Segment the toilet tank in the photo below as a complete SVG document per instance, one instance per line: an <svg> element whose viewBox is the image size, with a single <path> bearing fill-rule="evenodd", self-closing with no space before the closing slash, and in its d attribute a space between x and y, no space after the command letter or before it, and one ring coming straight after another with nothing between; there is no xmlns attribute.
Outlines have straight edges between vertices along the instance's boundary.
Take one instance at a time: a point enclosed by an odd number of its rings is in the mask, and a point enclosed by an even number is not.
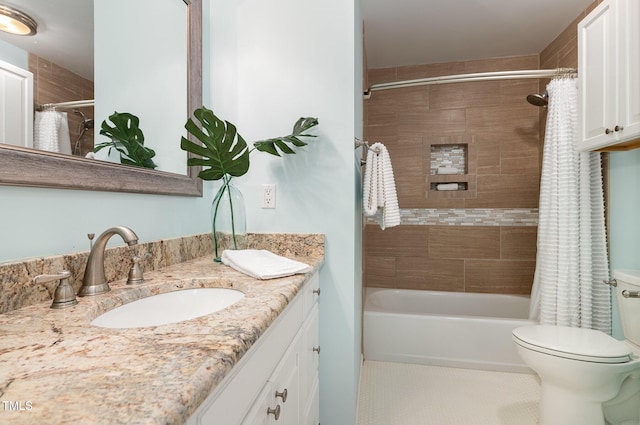
<svg viewBox="0 0 640 425"><path fill-rule="evenodd" d="M613 277L617 280L616 294L620 317L625 338L636 346L640 346L640 297L636 296L640 294L640 270L613 270ZM625 290L633 296L626 297L622 294Z"/></svg>

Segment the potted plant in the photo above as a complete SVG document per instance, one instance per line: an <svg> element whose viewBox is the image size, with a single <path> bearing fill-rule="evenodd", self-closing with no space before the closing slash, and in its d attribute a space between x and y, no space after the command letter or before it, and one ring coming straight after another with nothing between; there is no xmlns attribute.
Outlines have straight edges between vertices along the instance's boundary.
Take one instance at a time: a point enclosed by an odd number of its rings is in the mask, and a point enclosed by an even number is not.
<svg viewBox="0 0 640 425"><path fill-rule="evenodd" d="M294 147L302 147L308 145L300 137L317 137L305 132L319 124L317 118L301 118L297 120L290 135L258 141L250 148L232 123L220 119L209 109L202 107L194 111L194 116L200 123L200 127L190 117L185 126L188 132L201 142L201 145L182 137L180 148L199 156L187 159L188 166L203 166L198 177L204 180L222 180L222 184L212 203L212 224L214 259L220 261L218 242L220 237L220 224L222 219L227 219L231 234L234 249L238 249L238 234L244 233L244 201L238 190L231 183L233 177L239 177L247 173L250 165L250 153L256 150L278 156L282 153L287 154L296 154Z"/></svg>
<svg viewBox="0 0 640 425"><path fill-rule="evenodd" d="M156 154L154 150L144 146L144 135L142 131L139 127L139 118L131 113L122 113L114 112L108 119L115 125L110 127L105 119L102 123L100 134L109 137L111 141L98 144L94 149L96 153L105 147L109 147L109 154L112 148L118 150L120 157L120 163L153 169L157 166L152 159Z"/></svg>

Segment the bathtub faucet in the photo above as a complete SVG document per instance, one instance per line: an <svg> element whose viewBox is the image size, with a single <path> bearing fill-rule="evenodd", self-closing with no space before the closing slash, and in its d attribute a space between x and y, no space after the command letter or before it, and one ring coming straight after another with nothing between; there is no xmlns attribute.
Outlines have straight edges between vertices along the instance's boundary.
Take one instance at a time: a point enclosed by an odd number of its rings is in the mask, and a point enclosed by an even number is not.
<svg viewBox="0 0 640 425"><path fill-rule="evenodd" d="M117 226L108 229L98 237L92 247L87 263L83 280L83 284L78 293L79 296L87 296L98 295L110 291L110 288L106 280L104 269L104 254L107 243L111 236L118 233L129 246L138 244L138 237L130 228L123 226Z"/></svg>

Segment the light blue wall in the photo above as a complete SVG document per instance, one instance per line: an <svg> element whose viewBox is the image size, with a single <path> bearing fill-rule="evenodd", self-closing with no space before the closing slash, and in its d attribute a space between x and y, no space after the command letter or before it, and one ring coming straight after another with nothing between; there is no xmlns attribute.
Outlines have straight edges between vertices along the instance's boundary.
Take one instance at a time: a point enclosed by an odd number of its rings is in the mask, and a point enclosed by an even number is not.
<svg viewBox="0 0 640 425"><path fill-rule="evenodd" d="M616 152L610 154L610 206L609 210L611 255L611 268L640 268L640 220L638 219L640 210L640 148L626 152Z"/></svg>
<svg viewBox="0 0 640 425"><path fill-rule="evenodd" d="M355 224L353 231L355 248L354 265L354 287L355 291L353 312L355 325L354 332L354 340L358 348L352 352L354 365L353 378L358 388L362 358L361 351L362 329L362 318L363 286L362 282L363 268L362 264L363 260L362 243L363 227L362 200L362 183L360 158L362 157L362 148L359 148L355 156L354 169L356 170L353 181L356 199L353 212ZM363 27L363 20L361 14L361 0L355 0L355 18L354 22L355 58L354 92L353 94L355 114L354 130L356 138L363 139L363 95L364 91L363 82L364 71L363 66L364 54Z"/></svg>
<svg viewBox="0 0 640 425"><path fill-rule="evenodd" d="M25 51L8 43L3 40L0 40L0 60L7 62L15 66L28 70L28 53Z"/></svg>
<svg viewBox="0 0 640 425"><path fill-rule="evenodd" d="M340 0L313 2L294 0L275 0L268 2L256 0L213 0L211 16L212 76L211 107L217 115L236 124L240 133L248 142L289 133L294 122L301 116L316 116L321 123L315 132L319 137L295 155L277 158L258 152L252 153L249 173L236 180L244 195L247 208L247 229L256 232L319 232L326 235L326 262L321 272L320 323L321 352L320 379L321 424L350 425L355 423L360 357L361 258L359 209L354 207L359 196L358 165L354 155L354 136L361 127L361 28L353 25L358 15L357 2ZM263 183L276 183L276 210L260 209L260 188Z"/></svg>
<svg viewBox="0 0 640 425"><path fill-rule="evenodd" d="M187 34L186 5L181 1L131 0L94 0L95 28L94 42L95 50L95 121L97 127L115 111L132 113L140 119L140 125L145 137L145 144L154 149L157 155L153 158L159 170L183 174L187 174L186 153L179 148L180 137L187 134L184 125L187 119L187 67L184 62L187 52ZM97 152L96 157L119 163L119 156L114 149L109 157L107 148ZM141 30L140 16L146 16L152 8L153 15L145 29ZM96 142L105 142L110 139L96 131ZM169 141L159 146L158 140ZM108 83L115 80L120 83L116 85ZM113 29L117 22L117 30Z"/></svg>
<svg viewBox="0 0 640 425"><path fill-rule="evenodd" d="M89 250L87 233L99 234L113 225L125 225L131 227L138 235L141 242L208 232L210 227L208 221L212 190L205 190L206 198L194 198L115 193L0 186L0 198L2 205L0 212L0 262L27 258L48 256ZM123 244L121 240L112 237L112 245Z"/></svg>
<svg viewBox="0 0 640 425"><path fill-rule="evenodd" d="M87 232L97 235L109 227L116 225L126 225L134 229L142 241L147 241L210 232L210 206L214 192L213 185L205 181L204 198L180 197L116 193L0 186L0 262L88 250ZM109 86L112 96L126 98L130 93L117 81L110 80L106 75L103 84ZM205 65L204 76L208 75L208 62L209 52L208 39L204 39L203 53ZM160 139L163 143L179 145L179 137L165 137ZM181 133L186 117L171 127L171 131ZM209 82L206 77L203 82L205 102L208 102ZM160 128L167 127L166 123L161 121L148 124ZM145 106L150 109L158 107L156 102L150 102ZM110 32L115 31L111 21L105 27ZM110 245L123 244L116 238L112 238ZM208 34L208 22L204 21L204 32ZM204 6L208 14L209 6L206 0ZM95 23L100 28L100 20Z"/></svg>
<svg viewBox="0 0 640 425"><path fill-rule="evenodd" d="M610 153L610 179L609 212L610 256L610 270L621 269L640 269L640 222L639 218L640 204L640 148L631 151ZM614 298L614 324L613 335L622 339L622 333L617 315L617 310Z"/></svg>

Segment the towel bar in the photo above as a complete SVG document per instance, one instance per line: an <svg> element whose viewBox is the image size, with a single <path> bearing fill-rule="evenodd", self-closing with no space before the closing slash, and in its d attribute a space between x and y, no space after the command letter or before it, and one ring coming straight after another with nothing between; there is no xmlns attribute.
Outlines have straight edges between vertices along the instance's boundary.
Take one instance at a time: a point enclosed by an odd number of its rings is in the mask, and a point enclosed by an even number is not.
<svg viewBox="0 0 640 425"><path fill-rule="evenodd" d="M364 147L366 153L370 150L371 150L377 154L381 153L379 152L378 148L373 148L369 146L369 142L356 138L355 139L355 150L359 147ZM364 159L360 159L360 165L362 166L366 164L366 160Z"/></svg>

